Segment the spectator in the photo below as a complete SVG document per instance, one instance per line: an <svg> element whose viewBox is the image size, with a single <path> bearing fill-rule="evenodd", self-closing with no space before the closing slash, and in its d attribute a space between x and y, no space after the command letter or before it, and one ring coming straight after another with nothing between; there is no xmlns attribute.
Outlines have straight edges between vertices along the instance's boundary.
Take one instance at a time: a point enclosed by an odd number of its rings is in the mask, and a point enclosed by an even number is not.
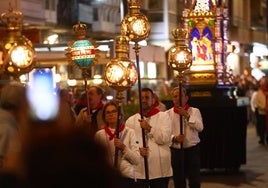
<svg viewBox="0 0 268 188"><path fill-rule="evenodd" d="M80 97L77 101L74 107L74 108L76 115L78 115L81 109L85 108L86 106L87 108L87 103L86 92L83 92Z"/></svg>
<svg viewBox="0 0 268 188"><path fill-rule="evenodd" d="M159 109L154 106L155 102L153 91L149 88L143 88L141 93L142 97L142 105L145 118L141 119L141 114L137 113L127 119L126 126L134 129L137 136L140 147L140 156L141 154L140 162L138 166L136 166L136 177L139 179L138 184L141 184L141 187L149 183L150 188L168 188L169 179L172 175L171 162L170 156L169 145L171 141L171 122L168 116L165 112L160 112ZM145 176L144 158L142 157L147 157L148 161L149 178L149 182L146 181ZM146 147L143 147L142 132L142 128L146 133Z"/></svg>
<svg viewBox="0 0 268 188"><path fill-rule="evenodd" d="M20 141L18 140L19 120L21 115L21 111L23 111L25 106L26 96L26 90L24 86L18 82L11 82L3 86L1 90L0 101L1 108L0 109L0 169L4 167L5 163L7 160L7 152L15 153L19 153L21 148L20 147Z"/></svg>
<svg viewBox="0 0 268 188"><path fill-rule="evenodd" d="M70 90L63 88L65 89L60 89L60 98L68 105L70 112L70 113L72 116L73 122L75 122L76 116L76 114L74 110L74 102L73 95L68 91Z"/></svg>
<svg viewBox="0 0 268 188"><path fill-rule="evenodd" d="M267 108L266 103L267 105L266 98L266 93L265 93L267 90L267 82L265 77L264 77L260 79L259 84L259 88L253 98L252 96L251 104L255 109L256 121L256 125L258 136L260 137L259 144L264 145L265 143L264 139L265 141L266 125L266 114Z"/></svg>
<svg viewBox="0 0 268 188"><path fill-rule="evenodd" d="M76 125L80 128L81 128L91 136L93 137L97 131L103 128L104 123L102 119L103 102L102 101L104 94L103 89L97 86L91 86L87 89L87 93L89 109L86 107L81 110L78 115L76 121Z"/></svg>
<svg viewBox="0 0 268 188"><path fill-rule="evenodd" d="M155 104L154 103L155 107L156 107L161 111L166 111L167 110L165 104L162 103L159 99L157 94L155 93L154 92Z"/></svg>
<svg viewBox="0 0 268 188"><path fill-rule="evenodd" d="M83 132L78 129L73 130L64 133L60 131L53 131L51 130L49 134L43 134L36 136L24 151L21 156L23 165L24 181L28 187L45 188L73 187L112 188L121 188L120 175L118 171L111 167L107 160L108 153L103 147L103 146L96 143L93 139Z"/></svg>
<svg viewBox="0 0 268 188"><path fill-rule="evenodd" d="M170 117L172 122L172 143L170 148L171 150L171 161L173 172L174 188L186 188L186 178L188 179L189 187L192 188L200 188L200 153L199 144L200 140L198 134L203 130L203 126L202 117L199 109L192 107L188 106L188 96L185 88L181 88L182 93L181 94L182 104L180 104L180 98L179 87L173 89L172 93L173 95L173 101L174 107L168 110L167 113ZM180 134L180 116L183 116L183 134ZM181 143L183 144L183 151L181 147Z"/></svg>
<svg viewBox="0 0 268 188"><path fill-rule="evenodd" d="M98 144L81 129L77 129L73 126L69 126L72 122L67 112L66 105L61 104L65 102L61 99L60 104L59 112L54 121L33 121L29 116L25 116L28 112L26 107L19 114L25 118L19 122L21 127L25 129L23 133L27 133L27 142L22 142L20 153L8 153L8 157L14 155L20 160L15 160L9 163L9 169L5 168L5 171L1 171L0 176L0 187L29 188L30 187L46 188L49 187L53 188L60 187L98 187L121 188L121 177L119 171L112 168L107 159L107 153L103 146ZM17 104L26 100L15 100Z"/></svg>

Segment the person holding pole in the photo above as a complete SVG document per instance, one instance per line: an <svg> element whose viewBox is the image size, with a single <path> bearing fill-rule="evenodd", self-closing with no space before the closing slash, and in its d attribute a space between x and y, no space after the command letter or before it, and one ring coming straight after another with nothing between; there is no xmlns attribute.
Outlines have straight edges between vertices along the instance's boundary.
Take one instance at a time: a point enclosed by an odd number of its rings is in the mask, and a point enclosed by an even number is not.
<svg viewBox="0 0 268 188"><path fill-rule="evenodd" d="M104 93L103 89L97 86L92 86L87 87L87 99L88 107L81 109L76 119L75 124L77 127L83 130L89 134L89 136L93 137L97 131L103 128L104 123L102 119L102 112L104 104L103 105L102 98L103 100Z"/></svg>
<svg viewBox="0 0 268 188"><path fill-rule="evenodd" d="M155 100L153 91L149 88L142 88L141 93L142 111L144 112L143 117L139 112L130 117L126 121L126 126L134 129L137 136L140 147L140 162L138 166L136 166L137 187L141 187L142 188L150 186L150 188L168 188L169 179L172 175L171 160L170 154L169 147L171 140L171 122L169 116L164 112L160 112L159 109L154 106ZM142 142L142 128L146 133L146 147L143 147ZM144 158L148 158L148 169L144 167L146 167ZM148 179L146 179L146 173L150 174L149 175Z"/></svg>
<svg viewBox="0 0 268 188"><path fill-rule="evenodd" d="M171 161L173 172L173 179L175 188L186 188L186 178L188 179L189 187L192 188L200 188L200 153L199 144L200 140L199 138L199 134L203 129L203 123L201 114L199 109L189 106L188 101L189 97L185 88L181 86L181 88L177 87L173 89L172 93L173 97L173 101L174 107L166 111L170 118L172 122L172 136L171 134L172 143L170 148L171 154ZM183 130L180 130L180 120L181 116L183 120Z"/></svg>
<svg viewBox="0 0 268 188"><path fill-rule="evenodd" d="M135 188L135 174L134 165L138 165L140 161L139 158L139 148L137 142L137 138L135 134L134 130L131 129L125 126L122 120L122 115L121 110L118 106L115 101L110 101L103 106L103 111L102 116L105 123L104 128L100 130L95 134L95 138L96 142L102 144L107 151L109 155L107 156L109 161L113 164L117 164L115 167L118 169L122 176L121 181L123 187ZM116 153L116 149L120 150Z"/></svg>

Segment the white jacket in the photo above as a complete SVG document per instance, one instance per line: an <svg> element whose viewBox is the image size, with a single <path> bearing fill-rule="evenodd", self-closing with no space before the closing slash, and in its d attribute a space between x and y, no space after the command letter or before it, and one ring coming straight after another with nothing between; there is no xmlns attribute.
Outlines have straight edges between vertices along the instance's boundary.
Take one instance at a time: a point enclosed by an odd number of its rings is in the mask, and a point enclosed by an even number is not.
<svg viewBox="0 0 268 188"><path fill-rule="evenodd" d="M134 165L138 165L140 161L139 158L140 154L139 153L139 148L137 142L137 138L135 134L134 130L131 129L127 127L126 126L122 132L120 132L120 138L121 138L124 145L126 146L123 152L119 150L118 160L119 170L122 174L124 176L130 178L135 179L135 174ZM110 155L110 157L109 155L110 160L112 166L114 163L115 150L114 143L114 139L110 140L109 141L109 136L105 131L104 129L100 129L95 135L95 140L99 143L104 145ZM116 130L112 129L111 129L113 133Z"/></svg>
<svg viewBox="0 0 268 188"><path fill-rule="evenodd" d="M170 150L169 146L171 141L171 123L169 118L165 112L160 112L148 118L145 118L151 127L152 127L150 132L147 136L147 145L149 148L149 155L147 159L148 161L149 179L161 178L166 177L172 177L171 159ZM128 118L125 124L128 127L134 129L139 141L139 146L143 148L142 135L142 131L139 120L141 118L139 113L138 113ZM140 156L140 162L138 166L136 166L136 177L139 179L145 179L144 157Z"/></svg>
<svg viewBox="0 0 268 188"><path fill-rule="evenodd" d="M199 109L198 108L190 107L188 110L188 115L189 113L190 117L188 121L184 118L183 119L184 124L183 128L184 128L183 132L185 136L184 143L183 141L183 146L184 148L188 148L194 146L200 142L199 135L199 131L200 133L203 129L203 123L201 114ZM172 123L172 139L175 135L179 135L180 133L180 115L174 112L173 108L172 108L165 112L170 116ZM171 147L176 148L180 148L180 143L172 143Z"/></svg>

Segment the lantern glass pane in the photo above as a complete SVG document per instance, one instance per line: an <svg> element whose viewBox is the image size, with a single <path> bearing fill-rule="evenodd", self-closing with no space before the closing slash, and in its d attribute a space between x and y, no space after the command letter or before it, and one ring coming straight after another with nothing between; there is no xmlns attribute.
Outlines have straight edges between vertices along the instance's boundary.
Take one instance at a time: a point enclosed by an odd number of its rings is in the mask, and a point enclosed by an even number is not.
<svg viewBox="0 0 268 188"><path fill-rule="evenodd" d="M108 67L106 72L106 76L109 81L115 83L121 80L124 75L124 71L121 66L117 65L112 65Z"/></svg>
<svg viewBox="0 0 268 188"><path fill-rule="evenodd" d="M186 64L188 59L188 53L185 51L181 51L177 53L175 59L176 57L176 61L180 64Z"/></svg>
<svg viewBox="0 0 268 188"><path fill-rule="evenodd" d="M146 31L146 25L145 21L141 19L138 19L133 23L132 28L135 34L136 33L138 35L144 35Z"/></svg>
<svg viewBox="0 0 268 188"><path fill-rule="evenodd" d="M33 51L25 46L16 46L12 49L10 54L12 62L18 66L18 67L23 68L28 66L32 63L33 57Z"/></svg>

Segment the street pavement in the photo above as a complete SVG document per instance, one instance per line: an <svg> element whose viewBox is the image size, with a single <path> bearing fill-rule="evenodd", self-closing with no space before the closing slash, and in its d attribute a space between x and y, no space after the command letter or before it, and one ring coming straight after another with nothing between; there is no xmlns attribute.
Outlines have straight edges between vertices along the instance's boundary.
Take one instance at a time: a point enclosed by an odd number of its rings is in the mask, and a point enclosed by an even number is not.
<svg viewBox="0 0 268 188"><path fill-rule="evenodd" d="M247 160L245 165L241 165L239 172L229 172L219 169L211 171L201 171L201 188L268 188L268 145L260 145L258 142L259 138L257 136L255 127L253 124L249 124L247 128ZM171 179L170 183L169 188L174 188L173 183Z"/></svg>

